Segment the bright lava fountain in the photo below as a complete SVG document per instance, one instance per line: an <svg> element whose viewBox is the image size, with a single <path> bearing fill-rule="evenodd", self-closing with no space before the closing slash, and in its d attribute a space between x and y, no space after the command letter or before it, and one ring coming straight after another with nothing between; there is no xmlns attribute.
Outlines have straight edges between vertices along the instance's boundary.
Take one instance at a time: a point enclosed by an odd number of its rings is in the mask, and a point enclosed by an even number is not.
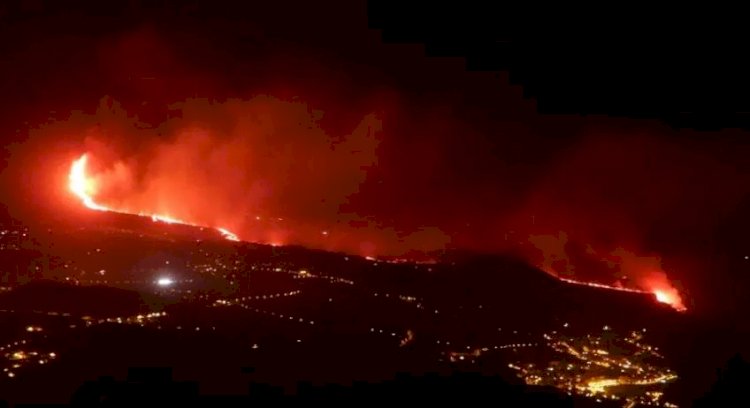
<svg viewBox="0 0 750 408"><path fill-rule="evenodd" d="M180 224L198 227L207 227L202 225L198 225L164 215L139 213L135 214L125 212L110 208L95 202L92 196L96 187L94 181L89 178L86 173L87 155L83 154L80 158L76 160L72 163L69 175L69 188L82 202L86 207L93 210L120 213L150 217L155 222L161 222L173 224ZM226 239L234 241L240 241L237 235L224 228L216 227L208 227L214 229L222 235Z"/></svg>

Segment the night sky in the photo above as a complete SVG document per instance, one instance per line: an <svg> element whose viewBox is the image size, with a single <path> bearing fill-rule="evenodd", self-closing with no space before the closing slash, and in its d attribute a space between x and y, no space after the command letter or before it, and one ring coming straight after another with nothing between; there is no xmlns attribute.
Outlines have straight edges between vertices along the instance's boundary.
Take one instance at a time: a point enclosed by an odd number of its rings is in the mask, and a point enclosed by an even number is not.
<svg viewBox="0 0 750 408"><path fill-rule="evenodd" d="M635 280L650 272L605 266L618 247L640 257L659 257L670 281L682 291L690 308L725 314L743 307L750 251L746 236L749 185L747 133L739 129L709 130L677 129L659 118L555 112L527 93L532 89L507 71L467 71L465 59L427 55L424 45L382 41L382 31L370 28L364 1L294 4L277 1L251 6L212 6L204 2L113 2L100 6L25 0L0 7L0 92L3 96L0 123L3 140L2 198L12 216L27 220L64 218L79 208L64 184L71 161L88 152L102 188L96 194L108 205L131 212L158 212L212 226L227 226L246 240L282 244L294 244L371 256L413 256L445 249L516 253L538 266L561 245L561 231L567 243L563 255L578 275L605 280L624 274ZM628 67L587 64L590 72L649 72L648 57L632 63L632 55L615 52ZM557 99L581 100L572 76L565 90Z"/></svg>

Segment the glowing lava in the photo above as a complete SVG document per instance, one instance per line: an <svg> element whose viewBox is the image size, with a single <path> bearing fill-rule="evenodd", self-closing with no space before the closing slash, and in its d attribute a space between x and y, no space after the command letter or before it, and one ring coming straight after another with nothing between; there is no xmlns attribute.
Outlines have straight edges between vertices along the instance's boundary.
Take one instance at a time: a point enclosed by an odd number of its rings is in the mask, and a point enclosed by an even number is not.
<svg viewBox="0 0 750 408"><path fill-rule="evenodd" d="M89 178L86 173L87 155L83 154L80 158L76 160L72 163L69 175L69 190L78 197L87 208L94 210L131 214L126 212L116 210L99 204L94 201L93 196L96 191L96 184L94 180ZM162 222L170 224L179 224L197 227L205 227L164 215L140 213L136 214L132 214L151 218L155 222ZM221 234L226 239L236 241L240 241L237 235L224 228L218 227L211 227Z"/></svg>
<svg viewBox="0 0 750 408"><path fill-rule="evenodd" d="M541 252L542 258L534 262L541 270L564 282L572 284L633 293L651 294L656 301L669 305L676 310L682 312L687 310L679 292L671 283L662 267L661 258L657 256L642 256L621 247L611 251L595 250L591 245L587 245L584 251L569 247L575 243L569 242L568 235L561 231L556 235L533 235L529 237L529 242ZM576 266L581 266L582 259L589 264L585 268L597 268L605 265L611 271L614 267L625 277L629 278L627 286L620 282L605 284L569 278L575 274Z"/></svg>
<svg viewBox="0 0 750 408"><path fill-rule="evenodd" d="M684 305L680 295L675 289L671 288L665 289L654 289L653 293L658 301L662 303L668 304L674 308L679 311L686 311L687 309Z"/></svg>
<svg viewBox="0 0 750 408"><path fill-rule="evenodd" d="M677 290L673 288L645 290L620 287L596 283L579 281L567 278L557 277L559 279L564 282L572 284L621 291L635 293L650 294L654 295L657 301L668 305L680 312L683 312L687 310Z"/></svg>
<svg viewBox="0 0 750 408"><path fill-rule="evenodd" d="M656 297L657 300L664 303L670 303L670 299L669 295L662 291L658 290L657 289L654 293Z"/></svg>
<svg viewBox="0 0 750 408"><path fill-rule="evenodd" d="M91 196L94 193L95 187L93 180L87 179L86 172L87 155L83 154L79 159L74 161L71 167L69 178L69 188L76 196L80 198L86 207L94 210L105 211L111 211L110 209L94 202Z"/></svg>

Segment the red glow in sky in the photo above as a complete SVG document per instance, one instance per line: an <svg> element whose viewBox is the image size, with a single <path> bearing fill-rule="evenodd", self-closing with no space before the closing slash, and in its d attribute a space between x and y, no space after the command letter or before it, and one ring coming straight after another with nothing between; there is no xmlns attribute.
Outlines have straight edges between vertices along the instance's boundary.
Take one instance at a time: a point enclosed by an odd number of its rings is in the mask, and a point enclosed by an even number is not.
<svg viewBox="0 0 750 408"><path fill-rule="evenodd" d="M651 257L639 257L620 248L612 252L609 257L598 254L591 246L587 246L586 255L601 262L616 258L616 264L622 273L639 277L635 281L636 287L624 287L584 281L565 276L574 275L575 266L566 250L567 234L561 233L558 237L550 236L533 236L529 239L542 253L544 261L539 265L542 269L568 283L601 288L643 293L653 293L657 301L668 304L678 311L685 311L686 308L678 291L670 284L661 268L659 259ZM84 154L72 163L69 175L69 190L88 208L95 210L127 213L127 211L119 211L96 202L94 198L98 187L95 179L88 176L87 167L88 154ZM132 214L149 217L155 222L176 223L195 226L207 226L182 220L163 214L151 214L138 211ZM238 241L237 235L222 227L210 227L215 229L228 239ZM269 243L274 246L280 245L277 232ZM324 237L329 234L325 230Z"/></svg>
<svg viewBox="0 0 750 408"><path fill-rule="evenodd" d="M96 192L96 182L86 174L86 166L88 158L87 154L84 154L72 163L69 175L69 188L72 193L80 199L83 205L92 210L126 213L126 211L120 211L97 203L94 199ZM175 223L200 227L208 227L194 224L165 215L153 214L147 214L140 212L136 215L149 217L155 222ZM229 240L236 241L240 241L239 237L227 229L220 227L210 227L215 229L224 237Z"/></svg>
<svg viewBox="0 0 750 408"><path fill-rule="evenodd" d="M267 48L276 52L242 57L231 41L218 48L206 38L235 38L236 34L213 25L194 35L164 32L150 27L133 27L90 42L49 33L50 42L36 44L11 61L6 86L34 99L6 115L29 119L29 137L14 146L4 176L7 191L29 199L8 203L31 220L51 202L38 187L50 185L51 152L88 152L70 170L69 190L88 208L144 215L164 222L177 221L226 229L251 242L303 246L375 257L453 249L498 252L528 243L529 237L566 231L577 245L591 244L599 255L586 258L570 252L586 252L567 248L568 264L559 252L538 261L535 253L522 253L531 265L554 266L559 276L586 282L612 283L655 294L678 305L671 281L688 280L688 272L670 265L686 241L707 237L747 193L748 180L735 169L745 167L747 154L704 139L692 144L677 142L670 130L646 124L635 129L604 119L538 115L534 106L503 78L465 72L464 66L427 58L422 51L407 51L381 44L378 33L363 29L362 36L373 40L356 64L341 54L324 54L279 43ZM617 247L634 248L636 253L663 254L669 279L661 268L653 269L610 254ZM65 64L69 77L59 76L58 61ZM72 86L92 78L97 80L86 87ZM677 249L666 256L663 243ZM25 128L14 123L5 133ZM55 110L51 121L38 119ZM501 105L509 116L494 114ZM81 51L56 54L58 48ZM661 278L648 280L650 269ZM26 78L24 84L15 84L13 78ZM226 66L236 67L226 76Z"/></svg>
<svg viewBox="0 0 750 408"><path fill-rule="evenodd" d="M642 256L626 250L621 247L608 251L594 249L591 245L585 245L584 250L577 249L567 233L561 232L557 235L534 235L528 239L538 251L536 258L540 269L568 283L631 292L653 294L658 302L668 304L679 312L687 310L681 295L668 278L662 267L662 260L657 256ZM625 284L618 280L613 282L615 276L626 279Z"/></svg>

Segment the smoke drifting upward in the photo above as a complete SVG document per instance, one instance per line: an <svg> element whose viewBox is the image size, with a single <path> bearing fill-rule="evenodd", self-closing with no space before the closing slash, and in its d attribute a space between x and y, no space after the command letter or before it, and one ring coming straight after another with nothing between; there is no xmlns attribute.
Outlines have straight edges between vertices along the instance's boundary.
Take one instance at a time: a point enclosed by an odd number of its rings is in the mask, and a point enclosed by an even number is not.
<svg viewBox="0 0 750 408"><path fill-rule="evenodd" d="M666 251L672 256L686 256L689 249L709 254L713 249L709 240L716 228L740 202L747 190L747 175L738 171L741 153L716 158L717 143L677 144L666 139L642 134L616 138L605 133L583 141L567 154L561 155L557 163L531 190L520 211L511 215L509 223L524 237L528 237L521 250L525 257L549 273L560 277L647 291L653 293L662 300L674 299L677 306L683 305L675 286L688 275L683 271L671 269L659 252Z"/></svg>
<svg viewBox="0 0 750 408"><path fill-rule="evenodd" d="M324 112L313 110L304 103L285 101L269 96L257 96L246 101L232 100L220 103L203 100L190 100L173 106L176 116L154 129L145 128L113 101L106 98L94 116L97 126L84 130L88 136L85 145L92 158L89 173L95 187L92 194L99 202L118 211L156 214L214 227L226 227L249 241L276 244L296 244L368 255L376 255L401 250L405 245L393 244L399 241L411 248L431 249L434 244L424 239L424 231L415 231L416 235L398 237L396 231L374 224L354 213L345 213L342 209L366 178L368 168L377 164L376 151L383 126L376 114L368 114L346 135L329 135L318 126ZM134 154L118 151L118 141L145 141Z"/></svg>
<svg viewBox="0 0 750 408"><path fill-rule="evenodd" d="M69 191L49 193L38 186L63 186L72 161L87 153L87 174L92 177L96 202L123 212L158 214L200 225L226 228L248 241L276 244L295 244L368 256L418 254L446 247L450 240L437 219L412 216L424 212L423 201L403 202L409 191L417 191L423 176L451 170L438 163L425 167L424 158L443 145L424 138L451 120L410 119L412 101L401 103L403 92L375 69L296 44L270 38L254 28L189 20L160 26L147 24L88 41L76 37L35 47L34 68L53 66L44 50L81 50L58 55L75 75L97 79L89 88L65 87L67 82L45 87L55 72L39 74L31 81L42 97L28 110L36 112L55 100L53 117L30 124L29 138L12 147L12 156L2 181L27 202L11 206L21 218L32 219L42 213L55 213L61 197L69 201ZM414 152L399 141L401 135L417 131L423 148ZM435 203L441 215L449 216L450 201ZM413 163L393 160L395 152L404 152ZM103 95L115 95L103 99L96 110L87 110ZM381 61L400 61L389 56ZM17 74L29 68L18 66ZM378 38L366 29L367 37Z"/></svg>
<svg viewBox="0 0 750 408"><path fill-rule="evenodd" d="M277 244L296 244L369 256L393 255L415 257L424 252L453 248L485 252L514 251L532 264L559 276L647 290L672 287L665 281L685 279L684 269L673 268L675 257L710 249L714 233L748 192L748 151L717 135L699 138L647 123L617 122L610 118L544 116L502 75L466 72L465 61L425 57L424 48L383 44L380 32L368 30L364 9L358 20L323 14L310 19L305 11L290 24L289 7L280 5L276 20L260 17L256 25L179 17L154 17L153 24L136 24L123 20L110 28L96 17L83 16L75 28L95 36L58 35L72 24L14 25L6 37L27 39L8 58L0 82L14 103L0 113L3 136L18 135L1 178L9 210L31 220L43 209L56 213L62 197L72 203L66 179L71 162L88 152L88 174L94 178L96 200L109 207L135 213L157 213L203 225L227 228L245 240ZM331 26L330 35L320 33L323 26ZM94 109L102 95L112 95Z"/></svg>
<svg viewBox="0 0 750 408"><path fill-rule="evenodd" d="M621 247L605 252L596 251L590 244L583 246L578 243L568 241L567 233L559 232L557 236L551 235L531 235L528 240L541 254L541 258L537 257L537 265L545 272L568 281L591 283L604 285L625 290L634 290L654 294L659 301L669 304L678 310L685 310L685 303L679 291L670 280L663 268L661 259L658 255L640 256Z"/></svg>

